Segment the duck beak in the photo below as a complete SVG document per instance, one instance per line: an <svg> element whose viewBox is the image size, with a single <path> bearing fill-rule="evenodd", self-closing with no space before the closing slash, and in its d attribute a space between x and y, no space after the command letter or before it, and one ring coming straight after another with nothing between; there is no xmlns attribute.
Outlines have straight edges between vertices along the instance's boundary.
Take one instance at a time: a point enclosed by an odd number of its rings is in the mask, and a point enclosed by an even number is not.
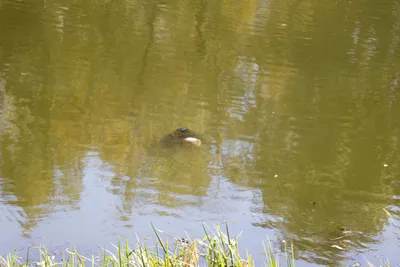
<svg viewBox="0 0 400 267"><path fill-rule="evenodd" d="M199 146L201 145L201 140L197 138L192 137L188 137L184 139L182 139L186 142L188 142L198 147Z"/></svg>

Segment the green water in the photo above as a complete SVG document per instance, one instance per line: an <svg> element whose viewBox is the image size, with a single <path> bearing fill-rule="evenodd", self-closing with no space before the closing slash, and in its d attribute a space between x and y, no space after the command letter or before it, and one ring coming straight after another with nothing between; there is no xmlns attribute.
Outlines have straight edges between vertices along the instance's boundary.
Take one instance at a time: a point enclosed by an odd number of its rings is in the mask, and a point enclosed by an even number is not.
<svg viewBox="0 0 400 267"><path fill-rule="evenodd" d="M135 240L135 232L141 238L153 235L150 223L176 236L185 236L185 231L195 238L202 235L202 224L229 223L233 235L243 231L240 243L262 261L262 242L269 238L277 251L283 248L283 241L293 242L301 266L366 263L366 259L377 265L381 255L398 265L400 230L400 2L392 0L336 1L306 0L232 1L133 1L119 0L80 1L62 0L46 1L0 0L0 237L0 255L18 249L23 254L31 244L43 244L56 249L72 244L85 251L96 252L105 245L116 241L118 235ZM158 139L179 127L187 127L205 135L209 140L198 150L161 151L157 144Z"/></svg>

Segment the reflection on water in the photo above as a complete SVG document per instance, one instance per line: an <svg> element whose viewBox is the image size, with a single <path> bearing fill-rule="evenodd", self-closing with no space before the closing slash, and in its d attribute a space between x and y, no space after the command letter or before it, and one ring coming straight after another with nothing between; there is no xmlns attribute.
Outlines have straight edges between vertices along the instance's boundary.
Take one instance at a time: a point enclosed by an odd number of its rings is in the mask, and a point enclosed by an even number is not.
<svg viewBox="0 0 400 267"><path fill-rule="evenodd" d="M284 241L294 243L297 258L308 264L337 265L341 263L365 262L364 256L374 263L376 255L385 255L395 264L399 233L399 176L400 168L398 115L400 111L399 5L393 1L384 5L374 1L321 3L315 0L293 1L208 2L200 0L185 3L146 1L109 1L96 3L12 1L0 1L0 35L8 38L0 38L0 219L0 254L42 242L54 247L74 244L79 248L93 250L115 240L118 234L128 237L152 235L150 223L177 236L183 236L185 231L194 236L202 235L201 223L228 222L235 234L243 230L242 244L261 260L262 243L269 235L278 250ZM165 150L158 146L158 140L178 127L188 127L208 137L200 149Z"/></svg>

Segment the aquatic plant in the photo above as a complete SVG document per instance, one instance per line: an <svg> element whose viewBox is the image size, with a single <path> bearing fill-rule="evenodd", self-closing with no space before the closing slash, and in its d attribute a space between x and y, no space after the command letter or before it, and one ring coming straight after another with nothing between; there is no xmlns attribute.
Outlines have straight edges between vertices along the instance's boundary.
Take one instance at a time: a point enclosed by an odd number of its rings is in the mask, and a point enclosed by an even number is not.
<svg viewBox="0 0 400 267"><path fill-rule="evenodd" d="M21 256L8 254L4 257L0 256L0 266L10 267L21 266L41 266L45 267L56 266L66 267L85 266L105 266L120 267L124 266L153 267L168 267L179 266L177 267L202 266L235 267L250 267L255 266L254 259L247 250L244 258L239 254L238 236L232 238L227 227L224 233L219 226L215 226L215 231L203 226L205 234L204 238L192 240L189 238L172 238L172 243L167 239L163 239L161 234L167 234L153 226L157 241L154 247L150 247L137 238L138 242L134 248L130 248L128 240L122 244L119 239L117 245L113 245L115 252L112 252L105 248L102 256L94 255L87 257L81 254L75 249L66 249L63 253L62 257L58 258L50 253L43 247L34 248L40 253L38 259L30 259L29 250L24 260ZM271 243L269 241L264 245L264 266L273 267L285 266L290 267L295 266L293 250L293 246L290 247L290 252L285 246L283 258L284 263L279 262L282 257L277 256L273 251ZM385 263L380 266L390 267L389 263Z"/></svg>

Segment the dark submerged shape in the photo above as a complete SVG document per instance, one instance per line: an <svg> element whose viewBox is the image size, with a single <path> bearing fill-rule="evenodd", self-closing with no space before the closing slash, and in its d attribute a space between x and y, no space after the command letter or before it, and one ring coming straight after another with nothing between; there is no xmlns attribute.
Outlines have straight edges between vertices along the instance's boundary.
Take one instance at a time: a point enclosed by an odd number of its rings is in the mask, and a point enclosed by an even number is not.
<svg viewBox="0 0 400 267"><path fill-rule="evenodd" d="M190 129L181 127L177 129L173 132L165 136L161 139L161 143L166 146L181 146L186 145L191 146L189 145L195 146L199 146L201 143L201 139L199 135ZM198 139L198 143L196 144L191 141L186 141L189 140L193 140L189 138Z"/></svg>

